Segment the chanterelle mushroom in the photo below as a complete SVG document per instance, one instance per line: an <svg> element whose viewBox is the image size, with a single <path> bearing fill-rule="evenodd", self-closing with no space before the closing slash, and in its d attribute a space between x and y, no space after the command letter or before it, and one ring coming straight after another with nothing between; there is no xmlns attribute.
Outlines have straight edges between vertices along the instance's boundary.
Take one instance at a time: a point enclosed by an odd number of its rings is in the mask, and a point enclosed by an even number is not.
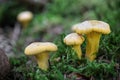
<svg viewBox="0 0 120 80"><path fill-rule="evenodd" d="M87 38L86 54L86 58L87 58L91 61L92 61L96 58L96 54L98 51L99 45L99 41L102 33L103 34L109 34L111 32L110 29L109 24L106 23L102 21L92 20L88 20L90 21L85 21L81 23L77 24L72 27L72 30L79 34L86 34Z"/></svg>
<svg viewBox="0 0 120 80"><path fill-rule="evenodd" d="M82 35L78 35L77 33L72 33L68 35L64 38L64 42L66 45L73 46L73 48L76 52L79 59L81 59L82 54L81 47L82 42L83 44L84 38Z"/></svg>
<svg viewBox="0 0 120 80"><path fill-rule="evenodd" d="M57 50L57 46L54 44L50 42L35 42L33 43L32 43L28 46L25 48L25 54L28 55L34 55L36 57L39 67L43 70L47 70L49 65L48 61L49 57L49 52L52 51L56 51Z"/></svg>
<svg viewBox="0 0 120 80"><path fill-rule="evenodd" d="M26 28L31 20L32 20L33 16L32 12L28 11L23 11L25 12L20 12L22 13L18 14L17 19L22 25L25 29Z"/></svg>

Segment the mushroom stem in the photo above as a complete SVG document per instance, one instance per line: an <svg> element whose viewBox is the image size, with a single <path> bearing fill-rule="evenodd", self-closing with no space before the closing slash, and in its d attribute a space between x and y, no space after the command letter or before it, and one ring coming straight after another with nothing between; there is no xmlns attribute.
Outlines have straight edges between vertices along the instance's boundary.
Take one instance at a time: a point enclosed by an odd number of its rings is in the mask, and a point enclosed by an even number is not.
<svg viewBox="0 0 120 80"><path fill-rule="evenodd" d="M27 27L29 23L27 22L23 22L22 24L23 28L27 28Z"/></svg>
<svg viewBox="0 0 120 80"><path fill-rule="evenodd" d="M80 45L77 45L73 46L73 48L77 54L78 58L81 59L82 53Z"/></svg>
<svg viewBox="0 0 120 80"><path fill-rule="evenodd" d="M85 53L86 58L90 60L91 61L93 61L96 57L96 55L98 51L99 47L99 43L101 35L100 33L96 32L93 32L89 33L85 36L87 36L87 40L86 51L86 55Z"/></svg>
<svg viewBox="0 0 120 80"><path fill-rule="evenodd" d="M49 54L47 52L45 53L45 52L38 55L35 56L37 60L39 68L41 68L43 70L47 71L47 70L49 66L48 60L49 58Z"/></svg>

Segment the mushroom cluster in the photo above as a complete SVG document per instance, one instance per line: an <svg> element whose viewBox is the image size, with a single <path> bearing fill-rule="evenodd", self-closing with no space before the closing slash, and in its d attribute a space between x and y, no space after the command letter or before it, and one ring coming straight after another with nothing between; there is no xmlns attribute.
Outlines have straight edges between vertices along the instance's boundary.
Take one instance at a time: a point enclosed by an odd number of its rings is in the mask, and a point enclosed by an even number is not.
<svg viewBox="0 0 120 80"><path fill-rule="evenodd" d="M63 40L64 43L69 46L72 46L78 57L78 59L81 59L82 55L81 44L82 46L82 44L85 40L83 36L84 35L86 35L87 39L86 38L87 43L86 48L86 53L85 55L88 60L92 61L96 58L96 54L98 51L99 47L99 43L101 35L102 34L108 34L112 31L110 31L110 27L109 24L106 23L102 21L94 20L90 20L88 21L84 21L84 22L73 25L72 29L74 32L75 33L71 33L66 36ZM49 57L49 52L52 51L57 51L57 49L58 49L56 45L50 42L34 42L32 43L25 48L25 54L28 55L34 55L36 58L38 65L41 69L46 71L48 69L49 65L48 61Z"/></svg>
<svg viewBox="0 0 120 80"><path fill-rule="evenodd" d="M86 34L87 40L86 50L86 54L85 55L88 60L92 61L96 58L96 54L98 51L100 38L101 36L101 34L108 34L112 31L110 31L110 27L109 24L106 23L102 21L94 20L90 20L88 21L84 21L84 22L73 25L72 30L77 33L81 35L84 34Z"/></svg>

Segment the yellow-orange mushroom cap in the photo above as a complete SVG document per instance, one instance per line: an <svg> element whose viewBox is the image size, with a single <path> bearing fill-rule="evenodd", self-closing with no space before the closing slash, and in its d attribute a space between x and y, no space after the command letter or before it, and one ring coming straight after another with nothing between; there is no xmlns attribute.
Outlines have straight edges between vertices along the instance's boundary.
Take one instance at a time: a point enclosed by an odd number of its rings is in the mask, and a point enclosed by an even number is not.
<svg viewBox="0 0 120 80"><path fill-rule="evenodd" d="M46 71L48 69L49 63L48 64L49 54L47 54L51 51L56 51L57 50L57 46L54 44L50 42L35 42L33 43L32 43L25 48L25 54L28 55L34 55L36 57L38 64L41 69Z"/></svg>
<svg viewBox="0 0 120 80"><path fill-rule="evenodd" d="M28 55L36 55L41 53L44 52L56 51L57 50L57 46L55 44L48 42L36 42L32 43L28 46L25 48L25 54Z"/></svg>
<svg viewBox="0 0 120 80"><path fill-rule="evenodd" d="M28 23L32 20L33 16L32 12L28 11L24 11L24 12L19 13L17 17L17 20L24 26L22 27L27 27Z"/></svg>
<svg viewBox="0 0 120 80"><path fill-rule="evenodd" d="M87 20L89 21L85 21L81 23L74 25L73 24L72 30L79 34L86 34L87 38L86 54L86 57L91 61L92 61L96 58L96 54L98 51L99 46L99 42L101 34L109 34L111 32L109 24L106 23L106 22L95 20Z"/></svg>
<svg viewBox="0 0 120 80"><path fill-rule="evenodd" d="M76 24L72 26L72 30L77 33L82 34L86 34L92 31L92 26L90 22L88 21L84 21L84 22Z"/></svg>
<svg viewBox="0 0 120 80"><path fill-rule="evenodd" d="M106 23L106 22L94 20L90 20L89 22L90 22L93 27L92 26L92 31L98 32L104 34L109 34L111 32L109 24Z"/></svg>
<svg viewBox="0 0 120 80"><path fill-rule="evenodd" d="M85 34L89 33L93 31L98 32L104 34L109 34L111 32L109 24L106 23L106 22L95 20L87 20L89 21L85 21L81 23L76 24L72 26L72 30L77 33L81 34Z"/></svg>
<svg viewBox="0 0 120 80"><path fill-rule="evenodd" d="M66 45L73 46L73 48L76 52L79 59L80 59L82 55L81 46L82 42L83 44L84 38L82 35L78 35L77 33L70 33L72 34L68 34L64 39L64 42Z"/></svg>

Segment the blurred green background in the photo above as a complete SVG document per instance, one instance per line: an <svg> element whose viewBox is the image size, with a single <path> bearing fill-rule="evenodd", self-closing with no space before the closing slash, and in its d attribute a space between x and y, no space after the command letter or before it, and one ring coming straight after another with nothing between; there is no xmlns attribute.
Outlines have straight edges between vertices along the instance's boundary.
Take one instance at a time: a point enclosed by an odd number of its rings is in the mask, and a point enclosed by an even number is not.
<svg viewBox="0 0 120 80"><path fill-rule="evenodd" d="M16 40L17 45L13 45L15 48L13 50L18 52L14 52L17 53L22 50L23 51L25 46L26 46L30 43L36 41L51 41L53 42L58 35L64 33L70 33L72 25L79 23L83 21L92 19L93 20L99 20L107 22L110 26L112 33L118 35L120 31L120 0L97 0L88 0L90 1L84 0L10 0L12 1L6 0L0 0L0 27L3 29L5 36L6 34L9 38L12 37L7 35L12 35L14 34L13 32L17 23L18 23L17 18L18 14L21 12L26 11L30 11L32 12L34 16L32 20L29 24L29 25L26 29L22 29L20 33L19 32L20 36L17 41ZM116 39L114 40L116 41L120 38Z"/></svg>
<svg viewBox="0 0 120 80"><path fill-rule="evenodd" d="M33 22L33 27L39 27L39 29L44 28L50 26L48 27L59 25L65 29L62 31L71 30L68 28L71 28L72 24L78 23L84 21L84 20L95 19L101 20L106 22L110 24L112 30L114 31L118 31L120 24L120 15L119 17L120 9L120 1L118 0L99 0L88 0L90 1L82 0L34 0L10 0L12 1L6 0L1 0L0 5L0 25L3 27L10 25L8 26L15 26L13 25L17 22L16 17L18 14L19 13L26 10L32 11L34 14L34 18L32 24Z"/></svg>

